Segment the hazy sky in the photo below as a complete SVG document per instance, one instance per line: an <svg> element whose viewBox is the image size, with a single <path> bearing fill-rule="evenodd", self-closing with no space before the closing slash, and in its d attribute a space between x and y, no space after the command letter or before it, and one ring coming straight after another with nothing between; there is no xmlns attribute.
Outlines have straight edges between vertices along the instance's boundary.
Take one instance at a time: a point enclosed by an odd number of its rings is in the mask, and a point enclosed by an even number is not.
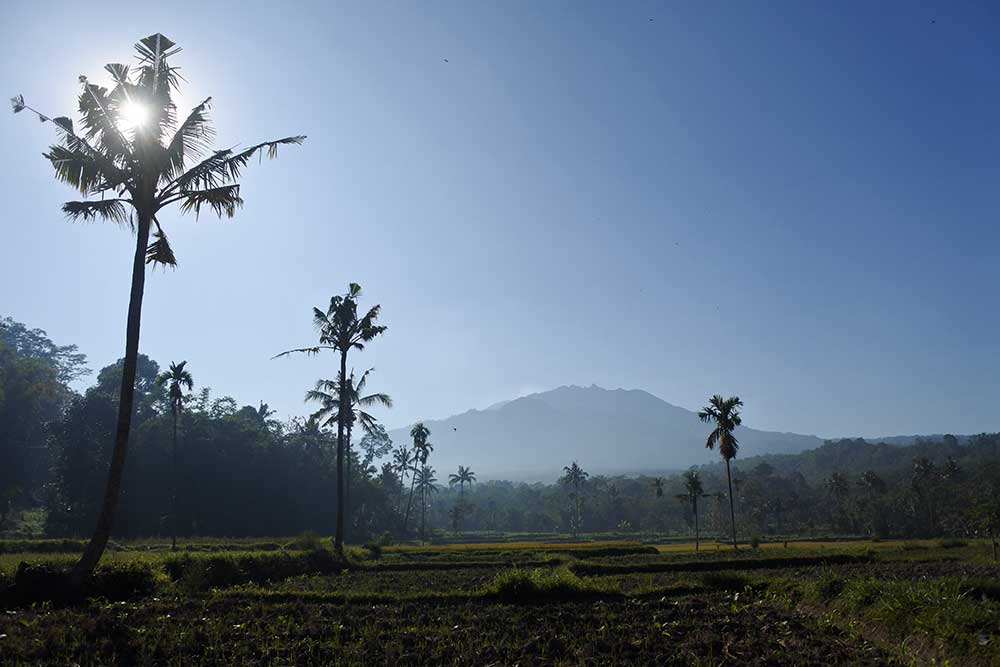
<svg viewBox="0 0 1000 667"><path fill-rule="evenodd" d="M365 304L381 303L388 333L352 361L357 368L376 366L370 387L391 392L397 407L384 417L389 426L452 414L528 392L571 383L645 389L675 404L697 409L711 393L740 394L749 426L830 436L998 430L1000 389L1000 9L996 3L744 2L695 3L463 2L452 3L106 2L95 12L75 1L4 4L0 87L54 116L73 112L79 74L103 81L102 64L132 59L134 41L159 30L182 45L183 107L212 94L220 147L303 132L309 141L246 173L243 210L233 222L168 213L164 219L180 263L177 271L156 271L147 282L141 350L162 363L187 358L197 383L246 403L266 400L283 416L303 413L302 394L316 378L336 375L333 357L269 361L277 351L313 342L310 311L355 280L365 286ZM0 120L0 179L5 195L0 242L0 313L45 329L59 343L77 342L97 369L122 355L133 239L114 225L66 223L58 206L74 196L39 155L54 137L51 126L10 114Z"/></svg>

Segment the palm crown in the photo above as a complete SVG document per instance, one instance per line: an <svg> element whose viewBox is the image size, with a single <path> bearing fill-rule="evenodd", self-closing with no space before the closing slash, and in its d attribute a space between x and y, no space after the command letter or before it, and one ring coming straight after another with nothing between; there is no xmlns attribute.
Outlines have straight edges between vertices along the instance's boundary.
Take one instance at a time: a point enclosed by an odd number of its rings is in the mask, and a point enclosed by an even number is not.
<svg viewBox="0 0 1000 667"><path fill-rule="evenodd" d="M190 391L193 387L193 379L191 374L185 368L187 362L183 361L179 363L171 363L168 371L161 372L156 379L156 384L162 387L169 384L169 400L172 412L175 414L180 410L183 397L183 388L185 387Z"/></svg>
<svg viewBox="0 0 1000 667"><path fill-rule="evenodd" d="M449 485L453 486L457 484L464 486L464 484L470 484L477 480L475 474L469 467L459 465L457 473L449 474Z"/></svg>
<svg viewBox="0 0 1000 667"><path fill-rule="evenodd" d="M76 130L70 117L51 118L26 104L21 94L12 99L14 113L30 110L43 122L52 121L61 139L44 154L55 170L57 178L95 199L66 202L62 210L73 220L103 219L136 228L136 212L142 239L155 224L154 241L146 248L146 262L173 266L177 263L157 213L170 204L179 203L182 212L198 213L204 205L220 216L232 217L243 202L237 180L251 159L265 151L273 159L280 144L302 144L305 136L294 136L256 144L240 151L226 149L209 152L215 134L208 117L212 98L200 102L179 125L172 95L180 79L177 68L169 65L167 60L182 49L159 32L137 42L138 66L114 63L104 66L114 83L110 90L81 76L82 91L78 103L81 129Z"/></svg>
<svg viewBox="0 0 1000 667"><path fill-rule="evenodd" d="M337 351L345 354L352 349L363 350L366 343L385 331L387 327L375 324L380 314L380 305L374 305L362 318L358 318L358 300L362 292L361 286L356 283L350 283L346 294L333 296L326 311L313 307L313 321L319 333L318 345L290 350L278 354L275 358L295 353L316 354L325 349Z"/></svg>
<svg viewBox="0 0 1000 667"><path fill-rule="evenodd" d="M430 454L433 450L433 446L427 439L431 432L422 422L419 422L411 428L410 434L414 442L415 457L421 464L425 464Z"/></svg>
<svg viewBox="0 0 1000 667"><path fill-rule="evenodd" d="M699 411L698 416L704 423L714 423L716 427L710 434L706 442L706 448L713 449L717 446L722 457L727 460L735 458L738 448L738 443L733 434L734 430L742 423L739 409L743 404L739 397L732 397L724 399L719 395L714 395L710 400L710 404Z"/></svg>
<svg viewBox="0 0 1000 667"><path fill-rule="evenodd" d="M345 423L352 424L356 421L360 423L365 433L370 434L375 432L377 421L374 416L362 409L380 405L387 408L392 408L392 399L388 394L380 392L364 395L368 377L374 368L366 370L356 381L354 372L352 370L344 387L349 405L347 411ZM323 426L331 426L337 423L340 412L341 383L343 379L338 372L338 381L322 380L317 381L315 388L306 394L306 401L319 402L322 407L313 415L323 421Z"/></svg>

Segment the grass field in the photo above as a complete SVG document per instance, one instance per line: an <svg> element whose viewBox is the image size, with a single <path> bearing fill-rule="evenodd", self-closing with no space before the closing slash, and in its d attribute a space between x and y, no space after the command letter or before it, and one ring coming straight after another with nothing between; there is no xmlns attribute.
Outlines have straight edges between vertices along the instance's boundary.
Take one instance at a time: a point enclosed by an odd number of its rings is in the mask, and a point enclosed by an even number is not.
<svg viewBox="0 0 1000 667"><path fill-rule="evenodd" d="M789 541L733 550L717 543L655 545L632 542L529 542L387 547L380 550L349 548L346 560L335 558L322 543L305 546L288 539L264 541L203 540L176 554L155 543L124 545L107 555L90 599L72 604L34 603L9 598L0 608L0 663L68 665L325 664L350 665L607 665L1000 664L1000 583L989 545L975 542L831 542ZM8 552L0 553L0 581L10 585L20 562L69 564L73 553L44 553L54 545L39 544L38 551Z"/></svg>

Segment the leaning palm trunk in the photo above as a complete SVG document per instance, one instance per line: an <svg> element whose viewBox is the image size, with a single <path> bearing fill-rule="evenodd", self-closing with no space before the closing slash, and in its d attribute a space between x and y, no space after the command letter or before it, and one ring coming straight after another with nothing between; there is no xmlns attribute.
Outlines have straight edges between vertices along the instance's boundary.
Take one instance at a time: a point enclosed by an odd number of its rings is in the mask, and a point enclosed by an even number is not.
<svg viewBox="0 0 1000 667"><path fill-rule="evenodd" d="M127 319L126 348L124 357L114 447L102 506L94 533L79 561L75 565L72 572L73 578L79 582L85 576L93 572L109 540L120 496L120 490L127 453L133 407L140 331L142 302L144 293L145 263L150 231L151 216L145 206L139 210L129 305Z"/></svg>
<svg viewBox="0 0 1000 667"><path fill-rule="evenodd" d="M729 493L729 499L731 519L732 541L734 549L738 549L736 534L735 516L733 492L730 464L730 459L726 457L726 464Z"/></svg>

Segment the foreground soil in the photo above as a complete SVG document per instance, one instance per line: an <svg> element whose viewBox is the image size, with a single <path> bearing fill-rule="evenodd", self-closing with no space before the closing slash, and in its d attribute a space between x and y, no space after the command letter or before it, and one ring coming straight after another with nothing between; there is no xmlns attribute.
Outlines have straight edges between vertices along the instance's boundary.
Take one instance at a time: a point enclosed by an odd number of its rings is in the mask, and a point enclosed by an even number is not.
<svg viewBox="0 0 1000 667"><path fill-rule="evenodd" d="M149 600L135 603L93 604L83 608L31 609L0 615L3 664L157 665L278 664L385 665L744 665L892 665L893 657L871 645L794 612L740 601L739 594L719 594L681 598L594 600L540 604L514 605L473 601L443 601L364 605L299 601L278 603L214 596L193 600Z"/></svg>

